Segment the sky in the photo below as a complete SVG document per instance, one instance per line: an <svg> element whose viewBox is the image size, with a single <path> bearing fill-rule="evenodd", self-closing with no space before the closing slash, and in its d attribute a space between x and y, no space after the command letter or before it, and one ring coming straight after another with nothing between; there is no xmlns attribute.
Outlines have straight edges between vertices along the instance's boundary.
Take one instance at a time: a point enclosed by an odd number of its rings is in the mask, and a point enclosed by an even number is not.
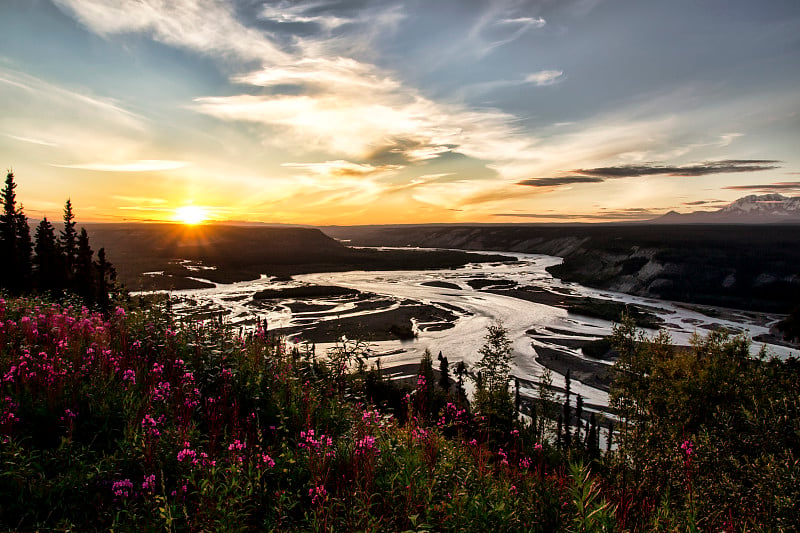
<svg viewBox="0 0 800 533"><path fill-rule="evenodd" d="M0 163L15 173L18 197L30 218L60 219L65 199L70 197L79 222L175 220L177 212L211 220L322 225L464 222L580 222L646 219L668 212L718 208L746 194L800 195L800 3L796 0L415 0L1 0L0 5Z"/></svg>

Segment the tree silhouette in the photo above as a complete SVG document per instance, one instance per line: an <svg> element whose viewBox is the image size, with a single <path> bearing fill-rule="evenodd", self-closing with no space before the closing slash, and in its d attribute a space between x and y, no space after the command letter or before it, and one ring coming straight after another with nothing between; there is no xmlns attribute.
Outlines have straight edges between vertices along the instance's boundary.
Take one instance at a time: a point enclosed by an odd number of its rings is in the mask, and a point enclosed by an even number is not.
<svg viewBox="0 0 800 533"><path fill-rule="evenodd" d="M59 244L63 255L65 275L68 283L72 281L74 272L73 271L74 264L77 256L77 233L75 227L76 223L72 208L71 200L67 199L65 204L63 217L64 225L59 237Z"/></svg>
<svg viewBox="0 0 800 533"><path fill-rule="evenodd" d="M17 209L14 176L13 172L9 171L6 176L5 185L0 194L3 200L3 211L0 215L0 253L2 257L0 264L0 285L14 293L18 293L28 289L30 285L32 245L26 217L21 206Z"/></svg>
<svg viewBox="0 0 800 533"><path fill-rule="evenodd" d="M51 291L63 288L63 279L61 267L61 257L56 238L54 229L51 223L44 217L37 227L35 233L35 238L34 277L34 284L42 291Z"/></svg>
<svg viewBox="0 0 800 533"><path fill-rule="evenodd" d="M103 311L107 311L110 303L109 292L114 285L116 278L116 272L112 265L106 259L104 247L98 251L98 258L95 264L97 284L96 301Z"/></svg>
<svg viewBox="0 0 800 533"><path fill-rule="evenodd" d="M84 298L89 303L94 302L97 295L97 291L95 286L93 262L93 252L89 243L88 232L82 227L77 240L77 253L74 266L74 285L76 292Z"/></svg>
<svg viewBox="0 0 800 533"><path fill-rule="evenodd" d="M439 384L442 389L447 392L450 390L452 380L449 371L449 363L447 357L443 357L441 351L439 353L439 359L440 363L439 370L440 373Z"/></svg>

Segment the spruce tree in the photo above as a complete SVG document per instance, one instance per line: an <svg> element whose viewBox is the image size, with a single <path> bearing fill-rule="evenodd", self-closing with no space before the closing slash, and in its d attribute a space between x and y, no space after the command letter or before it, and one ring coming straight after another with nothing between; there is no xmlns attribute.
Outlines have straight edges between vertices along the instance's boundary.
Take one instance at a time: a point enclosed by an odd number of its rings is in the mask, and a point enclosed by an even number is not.
<svg viewBox="0 0 800 533"><path fill-rule="evenodd" d="M90 245L88 234L84 228L82 228L77 240L77 252L74 267L74 286L77 293L84 298L85 303L93 303L98 294L95 287L93 261L93 252Z"/></svg>
<svg viewBox="0 0 800 533"><path fill-rule="evenodd" d="M582 420L583 410L583 400L582 396L578 393L576 400L576 405L575 416L577 424L574 436L574 441L578 446L582 443L581 436L582 428L583 424Z"/></svg>
<svg viewBox="0 0 800 533"><path fill-rule="evenodd" d="M590 416L589 425L589 429L587 433L587 449L591 458L595 458L598 454L597 443L598 432L597 431L596 417L593 411Z"/></svg>
<svg viewBox="0 0 800 533"><path fill-rule="evenodd" d="M563 424L564 430L563 443L565 448L569 448L571 445L571 407L570 403L571 389L571 385L570 370L568 369L565 375L565 400L563 406Z"/></svg>
<svg viewBox="0 0 800 533"><path fill-rule="evenodd" d="M55 235L55 231L51 223L44 217L37 227L35 233L34 279L36 287L41 291L51 291L61 288L60 256Z"/></svg>
<svg viewBox="0 0 800 533"><path fill-rule="evenodd" d="M71 200L67 199L65 204L63 222L64 220L64 227L61 232L59 238L59 244L63 254L65 278L71 282L74 276L74 265L77 255L77 234L75 228L75 217L72 210Z"/></svg>
<svg viewBox="0 0 800 533"><path fill-rule="evenodd" d="M106 259L104 247L98 251L98 258L95 264L97 291L96 301L104 312L108 310L110 301L109 296L109 292L112 288L116 279L116 272L113 266Z"/></svg>
<svg viewBox="0 0 800 533"><path fill-rule="evenodd" d="M444 391L449 392L452 380L451 379L449 371L449 363L447 357L442 357L441 351L439 354L440 358L440 363L439 370L440 374L439 385Z"/></svg>
<svg viewBox="0 0 800 533"><path fill-rule="evenodd" d="M27 219L21 206L17 209L14 176L13 172L9 171L6 176L5 185L0 194L3 200L3 211L0 215L0 253L2 257L0 264L0 287L4 287L12 292L17 293L28 289L30 285L32 244Z"/></svg>

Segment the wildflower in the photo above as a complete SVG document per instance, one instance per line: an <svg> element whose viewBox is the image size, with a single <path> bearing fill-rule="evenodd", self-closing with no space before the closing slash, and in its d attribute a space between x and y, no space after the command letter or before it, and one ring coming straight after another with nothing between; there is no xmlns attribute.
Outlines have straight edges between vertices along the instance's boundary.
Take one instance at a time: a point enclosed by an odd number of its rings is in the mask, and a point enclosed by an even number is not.
<svg viewBox="0 0 800 533"><path fill-rule="evenodd" d="M115 495L120 498L124 497L128 497L133 494L133 483L128 479L118 481L114 482L112 486L112 490Z"/></svg>
<svg viewBox="0 0 800 533"><path fill-rule="evenodd" d="M530 458L526 456L519 460L519 465L520 469L527 469L531 466L532 462Z"/></svg>
<svg viewBox="0 0 800 533"><path fill-rule="evenodd" d="M240 439L236 439L228 446L228 450L231 451L237 450L240 451L244 450L246 447L246 443L239 440Z"/></svg>
<svg viewBox="0 0 800 533"><path fill-rule="evenodd" d="M127 369L123 374L122 378L123 382L130 382L131 386L136 384L136 374L135 370L131 369Z"/></svg>
<svg viewBox="0 0 800 533"><path fill-rule="evenodd" d="M144 476L144 480L142 483L142 489L145 490L153 490L155 487L155 474L152 474L148 476Z"/></svg>
<svg viewBox="0 0 800 533"><path fill-rule="evenodd" d="M312 499L312 505L317 503L322 504L327 497L327 492L323 484L309 489L309 495Z"/></svg>
<svg viewBox="0 0 800 533"><path fill-rule="evenodd" d="M376 439L372 436L368 435L360 439L356 442L356 446L355 455L361 455L365 454L369 451L379 452L376 446Z"/></svg>
<svg viewBox="0 0 800 533"><path fill-rule="evenodd" d="M273 468L275 467L275 463L274 461L269 455L265 454L261 454L259 457L260 462L264 464L269 468Z"/></svg>
<svg viewBox="0 0 800 533"><path fill-rule="evenodd" d="M178 462L190 461L195 461L196 457L196 452L188 447L188 443L184 443L185 445L184 449L178 452L177 457Z"/></svg>
<svg viewBox="0 0 800 533"><path fill-rule="evenodd" d="M514 495L518 494L518 490L516 486L512 484L509 488L509 492Z"/></svg>
<svg viewBox="0 0 800 533"><path fill-rule="evenodd" d="M509 465L507 453L502 449L504 448L500 448L498 452L498 455L501 459L501 464L505 465Z"/></svg>
<svg viewBox="0 0 800 533"><path fill-rule="evenodd" d="M693 453L693 445L692 441L688 440L685 440L681 446L681 448L684 452L688 459Z"/></svg>

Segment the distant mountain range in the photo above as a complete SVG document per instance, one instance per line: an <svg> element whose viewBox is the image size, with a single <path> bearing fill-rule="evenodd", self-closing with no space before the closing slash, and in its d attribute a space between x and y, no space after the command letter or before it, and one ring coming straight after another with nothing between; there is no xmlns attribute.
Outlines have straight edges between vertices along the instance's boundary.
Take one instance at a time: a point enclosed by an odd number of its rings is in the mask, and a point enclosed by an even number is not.
<svg viewBox="0 0 800 533"><path fill-rule="evenodd" d="M788 197L778 194L767 194L763 195L748 195L716 211L699 211L683 214L672 211L649 222L660 224L706 223L721 224L746 224L779 223L800 224L800 197Z"/></svg>

